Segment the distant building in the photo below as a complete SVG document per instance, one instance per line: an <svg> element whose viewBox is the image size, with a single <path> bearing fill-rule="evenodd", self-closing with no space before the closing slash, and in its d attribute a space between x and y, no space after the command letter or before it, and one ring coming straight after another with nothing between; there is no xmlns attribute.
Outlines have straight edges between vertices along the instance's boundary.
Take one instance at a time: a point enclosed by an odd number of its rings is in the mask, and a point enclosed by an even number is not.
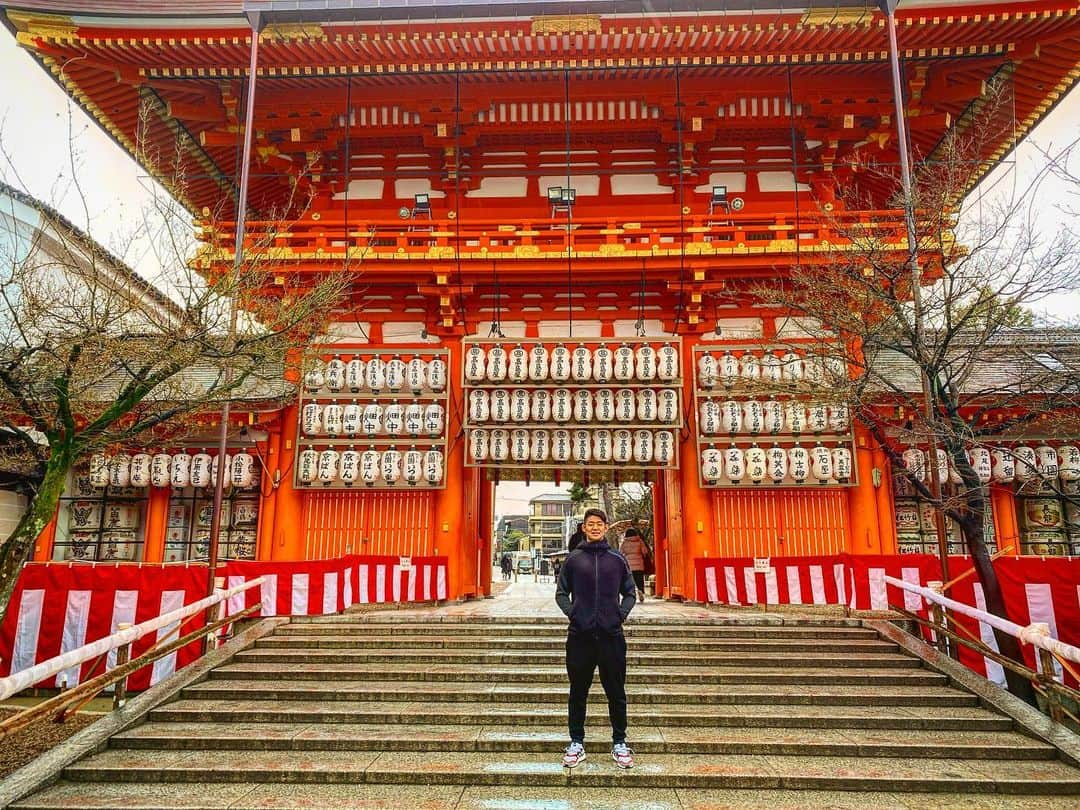
<svg viewBox="0 0 1080 810"><path fill-rule="evenodd" d="M553 493L538 496L528 501L530 510L528 528L530 547L535 551L545 554L565 548L565 531L566 519L574 513L574 506L567 493Z"/></svg>
<svg viewBox="0 0 1080 810"><path fill-rule="evenodd" d="M529 535L529 515L507 515L499 518L496 525L495 532L495 541L493 545L497 551L503 539L509 534L517 532L526 537Z"/></svg>

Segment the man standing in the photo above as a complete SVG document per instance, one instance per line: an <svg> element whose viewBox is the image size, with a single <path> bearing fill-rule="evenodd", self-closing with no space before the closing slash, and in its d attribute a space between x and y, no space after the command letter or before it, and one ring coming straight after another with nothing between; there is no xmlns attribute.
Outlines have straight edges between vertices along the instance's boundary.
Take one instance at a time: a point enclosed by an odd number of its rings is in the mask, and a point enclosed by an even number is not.
<svg viewBox="0 0 1080 810"><path fill-rule="evenodd" d="M570 742L564 753L563 766L573 768L586 758L584 743L587 698L597 667L607 699L613 740L612 757L619 768L633 767L633 752L626 743L627 707L625 684L627 647L622 625L636 602L636 587L625 558L609 547L605 539L607 515L597 508L585 511L583 529L586 540L569 555L561 570L556 591L556 602L570 621L566 646L566 664L569 680L568 719Z"/></svg>

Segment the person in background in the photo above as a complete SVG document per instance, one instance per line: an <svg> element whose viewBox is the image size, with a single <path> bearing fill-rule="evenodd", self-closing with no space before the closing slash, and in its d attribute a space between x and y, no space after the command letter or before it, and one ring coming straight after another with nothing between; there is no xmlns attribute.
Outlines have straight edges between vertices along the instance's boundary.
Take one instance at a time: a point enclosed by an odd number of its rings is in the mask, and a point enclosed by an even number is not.
<svg viewBox="0 0 1080 810"><path fill-rule="evenodd" d="M501 569L504 581L508 581L510 579L512 568L512 562L509 554L504 554L501 560Z"/></svg>
<svg viewBox="0 0 1080 810"><path fill-rule="evenodd" d="M630 569L641 601L645 599L644 583L646 560L650 552L640 532L636 528L630 527L625 530L624 535L618 551L625 557Z"/></svg>
<svg viewBox="0 0 1080 810"><path fill-rule="evenodd" d="M583 530L583 524L579 522L575 530L569 539L568 546L568 551L573 552L581 543L585 541L585 534Z"/></svg>

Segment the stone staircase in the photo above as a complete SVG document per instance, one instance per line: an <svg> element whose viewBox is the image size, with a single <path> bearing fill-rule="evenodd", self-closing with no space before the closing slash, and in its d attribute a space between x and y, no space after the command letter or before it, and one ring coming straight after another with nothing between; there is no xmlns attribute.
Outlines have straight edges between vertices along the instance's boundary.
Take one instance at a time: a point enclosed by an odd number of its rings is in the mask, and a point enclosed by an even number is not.
<svg viewBox="0 0 1080 810"><path fill-rule="evenodd" d="M638 766L626 772L614 767L600 681L594 683L588 726L588 761L570 773L560 766L565 743L564 621L542 618L435 621L421 614L374 613L289 623L149 714L144 723L113 737L108 748L65 769L59 782L16 805L21 808L361 808L495 810L499 808L624 809L835 807L868 808L1080 807L1080 772L1059 760L1056 749L1016 730L1013 720L981 706L978 699L855 620L635 622L628 626L630 735Z"/></svg>

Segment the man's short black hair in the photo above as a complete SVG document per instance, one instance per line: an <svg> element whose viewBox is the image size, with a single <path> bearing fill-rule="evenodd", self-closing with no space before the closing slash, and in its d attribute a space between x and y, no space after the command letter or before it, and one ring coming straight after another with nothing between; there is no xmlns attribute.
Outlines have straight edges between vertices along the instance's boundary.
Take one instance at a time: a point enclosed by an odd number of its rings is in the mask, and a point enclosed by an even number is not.
<svg viewBox="0 0 1080 810"><path fill-rule="evenodd" d="M603 510L595 508L591 508L586 510L583 517L583 523L591 517L599 518L606 524L609 522L606 514Z"/></svg>
<svg viewBox="0 0 1080 810"><path fill-rule="evenodd" d="M624 534L624 538L637 537L642 537L641 532L637 529L633 527L630 527L625 530Z"/></svg>

